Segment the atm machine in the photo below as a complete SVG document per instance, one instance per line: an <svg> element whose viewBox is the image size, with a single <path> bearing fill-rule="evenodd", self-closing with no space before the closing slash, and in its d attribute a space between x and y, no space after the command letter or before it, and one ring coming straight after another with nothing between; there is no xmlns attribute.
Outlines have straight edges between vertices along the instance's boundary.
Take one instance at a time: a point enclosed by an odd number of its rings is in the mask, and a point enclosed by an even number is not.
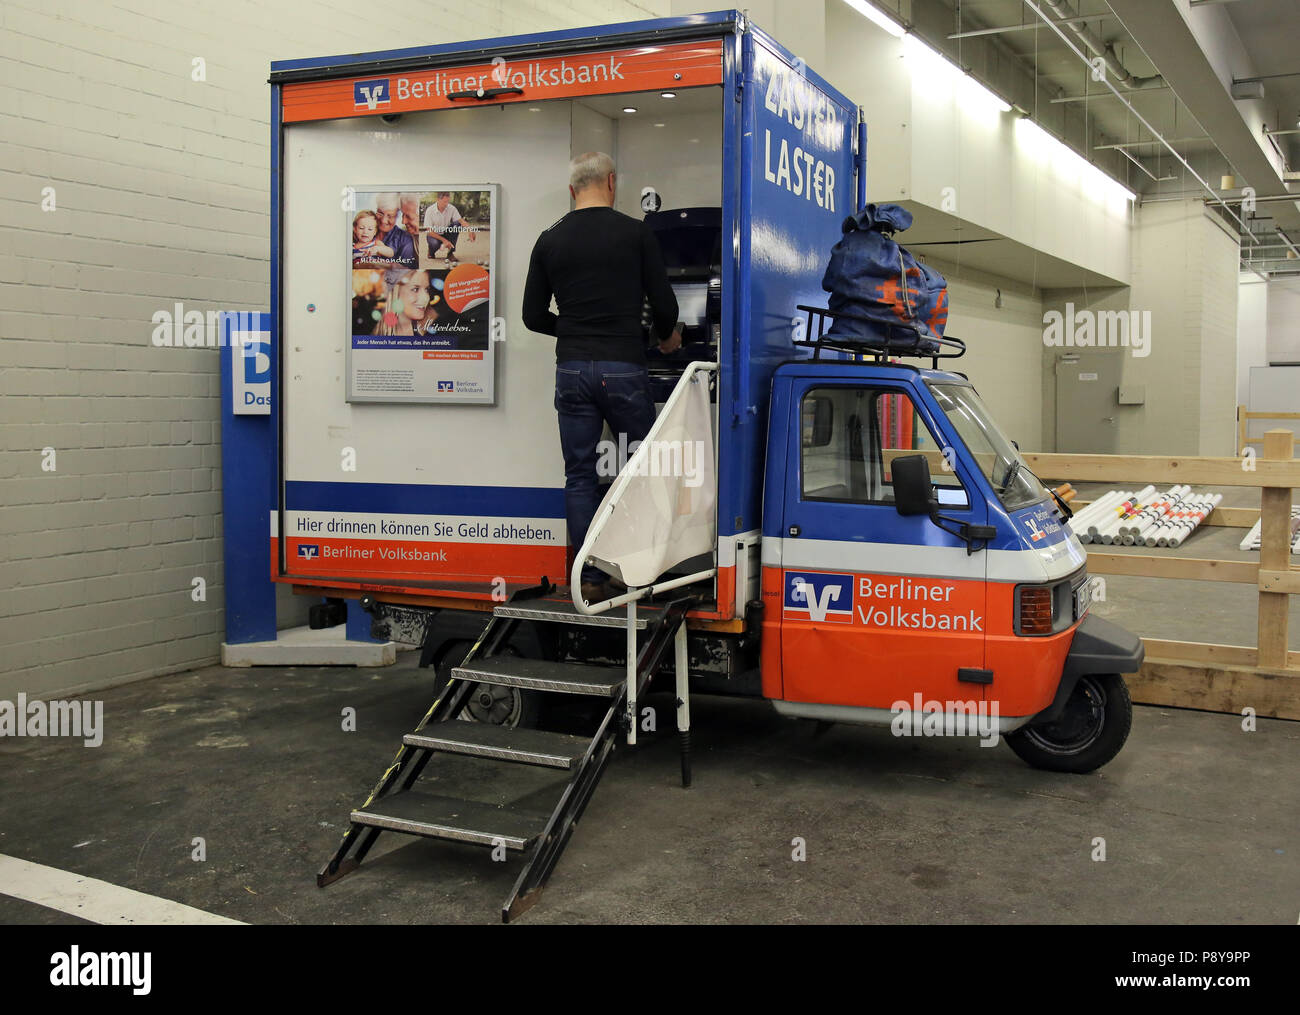
<svg viewBox="0 0 1300 1015"><path fill-rule="evenodd" d="M651 333L648 306L644 309L643 317L647 346L647 360L655 402L661 403L667 399L686 365L693 361L717 362L722 316L721 278L722 266L722 209L718 207L693 207L646 213L645 220L658 239L678 306L678 321L684 324L682 345L676 352L665 355L659 351L657 337Z"/></svg>

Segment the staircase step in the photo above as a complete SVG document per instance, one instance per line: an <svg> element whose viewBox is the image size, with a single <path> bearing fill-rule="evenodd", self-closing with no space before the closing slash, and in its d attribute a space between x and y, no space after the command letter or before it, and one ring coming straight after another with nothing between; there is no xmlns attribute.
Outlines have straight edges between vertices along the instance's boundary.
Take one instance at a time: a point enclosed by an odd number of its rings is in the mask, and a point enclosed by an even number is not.
<svg viewBox="0 0 1300 1015"><path fill-rule="evenodd" d="M429 749L447 753L477 756L538 766L570 770L584 754L590 742L587 738L572 735L525 728L512 728L486 723L452 720L432 724L419 731L405 735L404 743L411 747Z"/></svg>
<svg viewBox="0 0 1300 1015"><path fill-rule="evenodd" d="M604 613L592 615L580 614L568 595L525 600L497 605L494 609L495 616L536 621L627 629L627 606L615 607ZM663 607L638 604L635 626L636 630L644 630L662 615Z"/></svg>
<svg viewBox="0 0 1300 1015"><path fill-rule="evenodd" d="M523 657L499 655L476 661L468 667L457 667L452 670L454 678L491 684L601 697L615 697L626 680L626 669L620 666L601 666L533 659Z"/></svg>
<svg viewBox="0 0 1300 1015"><path fill-rule="evenodd" d="M550 814L446 797L414 791L408 791L373 801L368 805L351 813L350 820L359 824L426 837L467 842L492 846L499 839L509 850L526 850L543 831Z"/></svg>

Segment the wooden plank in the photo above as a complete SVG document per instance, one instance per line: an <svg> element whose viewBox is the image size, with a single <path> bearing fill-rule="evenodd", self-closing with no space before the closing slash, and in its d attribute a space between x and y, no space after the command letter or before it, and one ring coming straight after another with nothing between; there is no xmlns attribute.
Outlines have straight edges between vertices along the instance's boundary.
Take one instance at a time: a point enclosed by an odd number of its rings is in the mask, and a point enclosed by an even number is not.
<svg viewBox="0 0 1300 1015"><path fill-rule="evenodd" d="M1238 666L1255 667L1257 663L1257 651L1254 647L1205 643L1173 641L1159 639L1143 638L1147 657L1213 666Z"/></svg>
<svg viewBox="0 0 1300 1015"><path fill-rule="evenodd" d="M1251 528L1259 519L1259 510L1255 508L1231 507L1216 507L1201 523L1220 527Z"/></svg>
<svg viewBox="0 0 1300 1015"><path fill-rule="evenodd" d="M1284 573L1290 571L1290 526L1292 489L1262 489L1261 494L1261 545L1259 561L1259 572ZM1289 595L1282 591L1267 591L1261 581L1258 597L1258 628L1257 641L1260 665L1266 667L1285 667L1288 647ZM1292 432L1282 428L1266 432L1263 457L1259 464L1271 464L1279 459L1283 462L1292 458Z"/></svg>
<svg viewBox="0 0 1300 1015"><path fill-rule="evenodd" d="M1261 565L1258 584L1261 591L1283 594L1295 594L1300 593L1300 569L1292 568L1277 571L1264 569Z"/></svg>
<svg viewBox="0 0 1300 1015"><path fill-rule="evenodd" d="M1300 419L1300 412L1283 412L1279 413L1265 412L1255 412L1247 411L1242 414L1247 419L1268 419L1272 420L1287 419Z"/></svg>
<svg viewBox="0 0 1300 1015"><path fill-rule="evenodd" d="M1169 660L1147 659L1138 673L1124 675L1132 698L1137 703L1214 711L1240 715L1243 709L1249 707L1260 717L1300 720L1300 676L1292 673L1245 667L1204 667Z"/></svg>
<svg viewBox="0 0 1300 1015"><path fill-rule="evenodd" d="M1245 508L1220 507L1214 509L1200 524L1205 525L1242 528L1251 528L1259 518L1259 509ZM1077 513L1090 505L1091 501L1081 500L1071 500L1070 507Z"/></svg>
<svg viewBox="0 0 1300 1015"><path fill-rule="evenodd" d="M1194 558L1165 557L1142 554L1128 554L1101 552L1092 552L1091 546L1098 544L1087 544L1089 574L1117 575L1233 582L1258 585L1259 565L1252 562Z"/></svg>
<svg viewBox="0 0 1300 1015"><path fill-rule="evenodd" d="M1300 461L1266 461L1267 455L1255 461L1255 470L1244 470L1240 458L1194 457L1169 458L1158 456L1027 453L1023 455L1031 470L1040 477L1081 482L1124 482L1129 485L1172 485L1182 483L1215 487L1230 486L1291 488L1300 487Z"/></svg>
<svg viewBox="0 0 1300 1015"><path fill-rule="evenodd" d="M1164 660L1197 663L1213 666L1257 667L1257 649L1249 646L1240 646L1143 638L1147 656ZM1288 651L1286 670L1300 674L1300 651Z"/></svg>

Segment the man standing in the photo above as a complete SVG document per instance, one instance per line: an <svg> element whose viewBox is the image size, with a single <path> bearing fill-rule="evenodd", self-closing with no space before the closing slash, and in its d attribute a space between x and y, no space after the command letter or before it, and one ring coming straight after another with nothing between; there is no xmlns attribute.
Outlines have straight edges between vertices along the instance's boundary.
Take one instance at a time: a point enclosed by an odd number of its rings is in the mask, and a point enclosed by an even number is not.
<svg viewBox="0 0 1300 1015"><path fill-rule="evenodd" d="M597 479L597 445L607 421L616 441L625 433L626 447L645 438L655 418L641 330L642 297L648 299L660 350L669 354L681 345L681 332L674 328L678 308L655 236L644 223L614 210L616 171L610 155L589 151L571 162L569 187L575 209L542 233L533 250L524 292L523 321L531 331L556 336L556 402L565 468L565 496L569 538L576 551L582 544L600 501ZM580 592L591 603L617 595L600 569L584 565ZM554 294L559 316L548 309Z"/></svg>
<svg viewBox="0 0 1300 1015"><path fill-rule="evenodd" d="M455 250L462 230L468 231L471 240L476 239L476 234L464 220L456 207L450 204L450 192L439 192L436 196L436 203L426 209L423 224L426 231L429 258L434 259L446 247L446 256L449 261L457 260Z"/></svg>
<svg viewBox="0 0 1300 1015"><path fill-rule="evenodd" d="M378 222L378 241L393 249L394 255L385 273L386 284L393 285L409 271L418 267L418 261L414 244L410 235L397 223L400 207L398 195L394 193L387 193L376 196L376 215Z"/></svg>

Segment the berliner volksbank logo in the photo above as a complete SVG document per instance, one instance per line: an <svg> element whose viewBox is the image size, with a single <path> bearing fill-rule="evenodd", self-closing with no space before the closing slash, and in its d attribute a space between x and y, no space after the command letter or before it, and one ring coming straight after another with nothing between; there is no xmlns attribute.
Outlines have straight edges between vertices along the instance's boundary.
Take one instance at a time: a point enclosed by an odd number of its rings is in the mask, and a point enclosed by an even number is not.
<svg viewBox="0 0 1300 1015"><path fill-rule="evenodd" d="M853 587L854 577L850 574L807 572L785 572L784 614L786 618L811 620L817 622L853 623L854 617Z"/></svg>
<svg viewBox="0 0 1300 1015"><path fill-rule="evenodd" d="M372 79L354 82L354 107L374 110L390 106L391 102L391 92L389 79Z"/></svg>

